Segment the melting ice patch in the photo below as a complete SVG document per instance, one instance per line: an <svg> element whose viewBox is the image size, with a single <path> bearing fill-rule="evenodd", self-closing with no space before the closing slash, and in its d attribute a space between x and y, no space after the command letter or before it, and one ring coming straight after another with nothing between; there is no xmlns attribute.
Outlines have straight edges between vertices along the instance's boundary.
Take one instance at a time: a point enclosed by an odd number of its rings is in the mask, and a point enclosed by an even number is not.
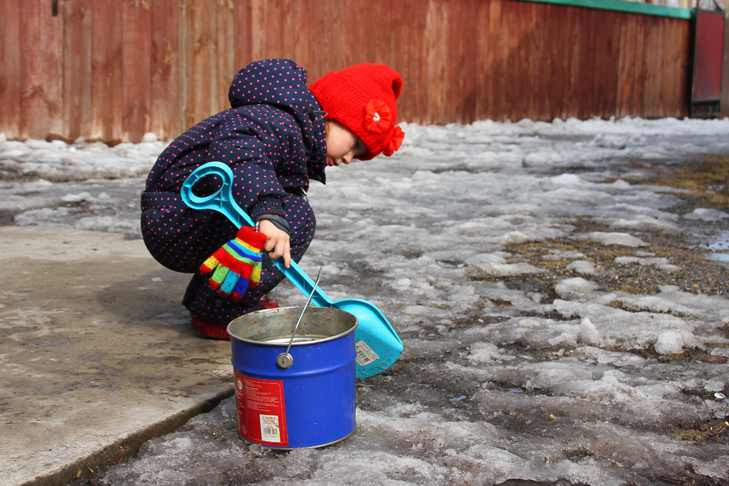
<svg viewBox="0 0 729 486"><path fill-rule="evenodd" d="M39 178L51 181L85 180L94 178L109 179L136 177L146 174L165 145L151 134L145 137L145 142L137 144L124 143L111 147L101 143L84 143L81 139L76 143L69 144L62 141L53 141L31 140L24 142L0 139L0 173L5 178Z"/></svg>
<svg viewBox="0 0 729 486"><path fill-rule="evenodd" d="M98 481L116 485L220 484L254 482L261 484L496 484L510 479L607 485L726 481L729 474L729 447L723 442L682 440L675 429L697 429L729 415L729 404L714 394L729 394L725 360L729 357L729 300L724 296L697 295L664 285L655 296L604 291L599 285L604 265L575 250L550 248L540 264L520 261L508 252L509 246L577 238L627 249L630 258L605 264L652 265L668 270L683 263L648 253L643 230L673 233L702 225L725 230L726 218L709 210L678 217L670 209L678 202L676 190L630 182L651 176L650 167L705 153L729 153L729 120L642 120L641 119L500 123L488 121L439 127L405 124L406 142L395 156L328 169L326 187L313 184L308 197L317 215L317 235L301 264L311 274L323 265L322 285L332 297L357 296L376 302L392 320L405 341L405 354L390 373L359 384L358 432L342 444L322 450L276 454L242 443L236 435L232 399L174 433L147 443L134 460L111 469ZM55 224L105 231L119 231L138 237L139 201L145 174L165 144L153 140L109 148L98 144L9 141L0 136L0 217L9 213L17 224ZM579 278L565 279L545 271L556 260L568 260ZM275 290L283 302L303 303L304 298L284 284ZM602 226L606 231L582 230L576 222L582 218Z"/></svg>
<svg viewBox="0 0 729 486"><path fill-rule="evenodd" d="M614 245L618 246L635 247L647 246L647 244L638 238L626 233L610 232L592 232L584 235L579 235L575 238L594 241L607 246Z"/></svg>
<svg viewBox="0 0 729 486"><path fill-rule="evenodd" d="M482 274L496 277L513 276L529 274L540 273L544 271L527 263L506 263L505 254L501 253L494 253L492 254L485 254L477 255L468 259L466 263Z"/></svg>
<svg viewBox="0 0 729 486"><path fill-rule="evenodd" d="M626 265L637 264L641 266L654 266L659 269L669 272L674 272L680 269L679 266L671 264L667 258L661 257L641 257L622 256L614 258L614 262L618 265Z"/></svg>
<svg viewBox="0 0 729 486"><path fill-rule="evenodd" d="M695 208L692 212L685 215L682 217L689 219L696 219L711 222L725 219L729 218L729 212L714 209L704 208Z"/></svg>
<svg viewBox="0 0 729 486"><path fill-rule="evenodd" d="M595 266L591 261L583 260L576 260L567 265L567 268L581 274L589 276L589 275L593 275L597 272Z"/></svg>

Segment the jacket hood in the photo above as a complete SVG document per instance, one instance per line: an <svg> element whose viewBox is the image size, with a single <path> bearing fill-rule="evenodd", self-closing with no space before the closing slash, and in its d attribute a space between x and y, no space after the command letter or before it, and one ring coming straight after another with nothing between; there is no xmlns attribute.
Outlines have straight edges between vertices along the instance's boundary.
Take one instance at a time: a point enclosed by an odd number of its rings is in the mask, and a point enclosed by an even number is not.
<svg viewBox="0 0 729 486"><path fill-rule="evenodd" d="M307 72L290 59L270 59L252 62L237 73L230 87L228 96L232 108L238 108L246 105L267 104L290 113L301 127L304 143L309 156L308 169L310 178L324 182L325 154L326 154L324 120L324 114L318 102L307 86Z"/></svg>

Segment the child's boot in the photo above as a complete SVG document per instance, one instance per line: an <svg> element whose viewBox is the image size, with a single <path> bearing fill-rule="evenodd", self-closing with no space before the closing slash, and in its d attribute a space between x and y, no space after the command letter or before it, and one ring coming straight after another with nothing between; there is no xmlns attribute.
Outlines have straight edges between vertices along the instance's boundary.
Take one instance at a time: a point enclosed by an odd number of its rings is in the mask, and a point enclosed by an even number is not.
<svg viewBox="0 0 729 486"><path fill-rule="evenodd" d="M263 309L271 309L278 308L279 306L279 302L274 299L268 298L267 296L263 296L260 301L261 307Z"/></svg>
<svg viewBox="0 0 729 486"><path fill-rule="evenodd" d="M208 322L201 317L193 314L191 314L191 318L192 326L199 335L204 338L223 340L231 340L225 325Z"/></svg>
<svg viewBox="0 0 729 486"><path fill-rule="evenodd" d="M191 313L191 318L192 326L199 335L204 338L223 340L230 340L230 337L227 331L227 326L207 321L200 316ZM279 304L276 300L263 296L260 300L260 305L261 309L271 309L278 308Z"/></svg>

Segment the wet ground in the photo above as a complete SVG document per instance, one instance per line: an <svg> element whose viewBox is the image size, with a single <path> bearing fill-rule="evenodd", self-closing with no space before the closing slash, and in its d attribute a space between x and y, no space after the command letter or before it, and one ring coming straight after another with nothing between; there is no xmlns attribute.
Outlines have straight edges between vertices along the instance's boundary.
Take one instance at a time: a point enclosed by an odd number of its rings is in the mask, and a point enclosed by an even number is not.
<svg viewBox="0 0 729 486"><path fill-rule="evenodd" d="M593 152L577 163L558 153L550 165L524 154L547 143L537 136L465 141L435 130L422 135L397 165L354 173L360 178L334 191L330 199L311 197L320 206L318 242L306 256L310 269L324 264L325 286L335 298L355 293L378 303L395 322L407 346L402 358L387 372L357 384L357 432L342 443L318 450L272 451L242 442L237 436L232 397L168 435L148 441L132 458L102 471L79 470L77 485L235 485L250 484L453 485L729 485L729 290L726 240L729 233L729 152L667 159L665 152L652 159L629 156L665 142L647 137L616 139L588 136L547 137L549 143L588 144ZM141 180L75 182L71 190L60 189L53 211L13 214L15 224L47 224L57 218L65 223L99 225L109 216L108 230L138 236L132 222ZM477 159L497 144L506 163ZM284 302L303 301L284 287L275 295ZM524 151L508 160L511 146ZM388 248L372 258L371 248ZM364 183L371 189L365 195L358 188Z"/></svg>
<svg viewBox="0 0 729 486"><path fill-rule="evenodd" d="M77 485L183 484L187 485L290 484L453 484L550 485L610 484L641 485L721 485L729 482L706 473L698 464L678 467L647 444L669 442L675 447L710 464L720 460L729 445L729 417L688 415L681 420L644 419L607 401L603 405L590 400L568 400L552 389L528 382L517 369L484 374L475 371L468 349L479 340L467 331L519 317L539 317L563 322L571 319L557 311L533 311L505 298L483 298L466 314L444 324L442 320L416 322L418 330L402 333L410 349L391 370L358 385L359 430L356 435L340 444L323 450L271 451L242 443L236 434L233 397L212 411L194 419L174 434L150 441L130 463L120 465ZM729 220L695 220L678 232L665 232L649 226L632 228L630 234L647 243L641 247L608 246L584 239L566 238L507 244L508 263L527 263L547 270L543 273L501 277L471 272L473 282L490 282L515 291L518 295L539 294L543 303L559 298L555 288L564 279L582 275L571 264L578 253L580 259L593 262L595 269L591 279L604 292L654 295L665 285L696 295L729 296L728 266L720 261L727 248L719 241L729 228ZM725 171L729 166L729 157L713 156L657 169L640 163L641 178L630 182L678 188L685 192L671 193L676 203L668 210L680 216L704 207L726 212L729 193ZM643 378L661 380L661 376L688 367L726 365L727 357L696 348L677 354L659 354L650 349L614 348L627 362L632 354ZM551 464L580 463L588 472L590 464L607 464L618 473L603 480L580 481L584 474L565 470L542 474L554 480L517 479L519 470L500 463L527 461L529 471ZM530 343L527 338L499 346L499 352L536 361L579 359L584 350ZM722 389L682 389L684 400L695 405L729 395L726 384ZM509 445L510 453L522 457L503 457L464 453L464 449L475 449L480 439L489 444ZM585 217L561 222L573 226L575 234L612 231L604 224ZM630 302L617 297L608 305L629 312L640 311ZM383 424L382 414L396 416L400 424L396 435ZM356 465L369 461L381 462L378 474ZM430 415L441 424L423 429L421 419ZM342 470L374 478L343 480ZM529 453L538 443L544 444L542 457ZM502 469L504 474L482 475L487 468ZM444 266L458 267L463 261L443 261ZM395 468L388 467L388 457L398 457ZM659 264L681 263L668 271ZM412 457L412 465L402 465L402 457ZM636 167L627 162L625 170L635 174ZM636 256L649 264L630 263ZM729 339L729 323L725 325L724 336ZM668 313L681 317L680 310ZM564 440L567 433L576 440Z"/></svg>

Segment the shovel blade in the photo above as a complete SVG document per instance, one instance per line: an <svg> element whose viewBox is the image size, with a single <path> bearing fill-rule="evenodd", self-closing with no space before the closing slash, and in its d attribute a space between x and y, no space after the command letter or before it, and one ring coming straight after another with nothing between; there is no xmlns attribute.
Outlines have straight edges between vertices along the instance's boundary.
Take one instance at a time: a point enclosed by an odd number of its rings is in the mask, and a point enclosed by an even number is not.
<svg viewBox="0 0 729 486"><path fill-rule="evenodd" d="M358 379L368 378L384 371L397 361L404 348L402 341L393 327L382 312L374 305L367 301L359 299L342 299L332 303L334 307L354 315L357 320L357 327L355 331L356 363L356 375Z"/></svg>

